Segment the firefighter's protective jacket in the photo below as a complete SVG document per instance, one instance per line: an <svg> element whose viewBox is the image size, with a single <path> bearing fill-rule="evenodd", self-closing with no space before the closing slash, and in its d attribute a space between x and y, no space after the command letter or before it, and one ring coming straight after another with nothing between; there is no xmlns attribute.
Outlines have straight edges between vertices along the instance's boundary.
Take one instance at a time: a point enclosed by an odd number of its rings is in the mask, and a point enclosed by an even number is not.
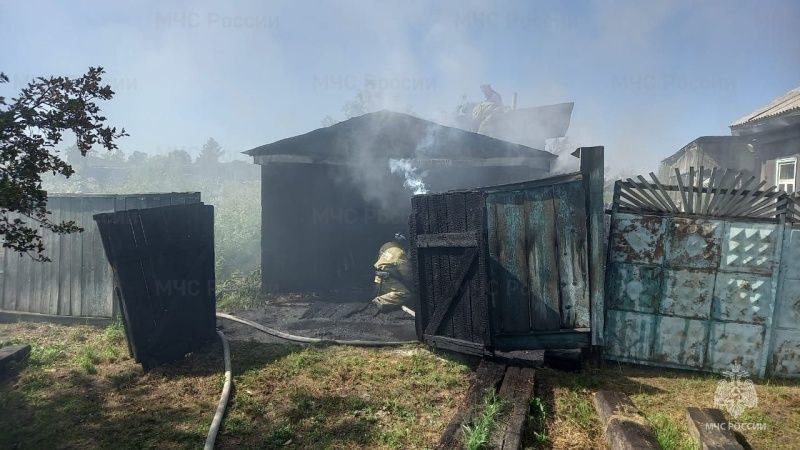
<svg viewBox="0 0 800 450"><path fill-rule="evenodd" d="M392 241L385 244L380 248L378 258L374 265L376 272L375 282L378 287L377 295L373 301L380 306L400 306L408 303L410 298L411 266L406 256L406 252L401 244Z"/></svg>

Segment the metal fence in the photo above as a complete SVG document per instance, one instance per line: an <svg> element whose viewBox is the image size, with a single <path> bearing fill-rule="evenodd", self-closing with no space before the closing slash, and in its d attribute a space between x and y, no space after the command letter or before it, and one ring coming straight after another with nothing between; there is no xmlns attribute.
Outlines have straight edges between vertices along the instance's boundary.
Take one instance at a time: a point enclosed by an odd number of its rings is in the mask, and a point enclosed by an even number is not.
<svg viewBox="0 0 800 450"><path fill-rule="evenodd" d="M110 266L106 259L98 230L92 216L99 213L200 202L200 192L188 193L129 194L119 195L91 194L50 194L47 206L53 221L73 220L85 230L81 233L58 235L45 230L43 236L47 255L52 262L37 262L27 255L21 255L8 249L0 249L0 308L4 312L29 313L73 317L112 317L116 313L112 293L113 278Z"/></svg>
<svg viewBox="0 0 800 450"><path fill-rule="evenodd" d="M606 356L611 359L644 364L721 372L737 361L752 374L762 377L767 375L800 376L800 227L786 221L786 211L780 209L784 195L763 205L777 215L752 217L745 214L754 210L751 200L756 194L767 201L770 192L738 190L743 202L730 199L732 188L721 194L713 186L695 189L694 206L703 205L702 214L687 213L686 189L681 191L684 206L676 205L674 210L665 210L619 201L621 189L632 191L637 187L629 182L618 182L612 213L608 257L606 315ZM657 181L648 188L654 201L659 193ZM718 204L735 205L714 210L715 196Z"/></svg>

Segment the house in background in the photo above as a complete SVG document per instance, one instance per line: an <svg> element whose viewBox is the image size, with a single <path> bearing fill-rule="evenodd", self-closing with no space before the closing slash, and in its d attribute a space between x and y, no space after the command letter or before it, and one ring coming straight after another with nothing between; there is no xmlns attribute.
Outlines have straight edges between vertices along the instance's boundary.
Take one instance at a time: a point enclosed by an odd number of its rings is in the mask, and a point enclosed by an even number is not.
<svg viewBox="0 0 800 450"><path fill-rule="evenodd" d="M800 156L800 86L777 98L734 122L730 126L731 136L706 136L697 138L666 159L662 160L659 170L659 177L673 185L677 182L674 169L678 168L682 174L687 173L689 167L704 167L705 177L709 175L713 167L745 172L746 175L754 175L766 182L765 186L777 186L781 190L787 192L798 192L798 178L797 167Z"/></svg>

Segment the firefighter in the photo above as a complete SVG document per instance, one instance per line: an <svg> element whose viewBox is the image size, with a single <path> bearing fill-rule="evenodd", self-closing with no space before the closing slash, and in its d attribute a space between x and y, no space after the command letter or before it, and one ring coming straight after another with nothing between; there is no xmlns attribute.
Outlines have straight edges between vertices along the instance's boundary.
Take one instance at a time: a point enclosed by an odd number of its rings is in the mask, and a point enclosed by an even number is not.
<svg viewBox="0 0 800 450"><path fill-rule="evenodd" d="M372 301L382 311L391 311L411 303L411 267L406 255L406 251L403 244L406 239L402 234L396 234L394 240L386 243L380 248L377 260L374 265L375 271L376 296Z"/></svg>
<svg viewBox="0 0 800 450"><path fill-rule="evenodd" d="M486 128L495 114L502 113L505 109L503 106L502 99L499 93L494 90L488 83L480 86L484 96L484 101L478 104L473 110L473 119L475 126L474 131L485 134L489 131Z"/></svg>

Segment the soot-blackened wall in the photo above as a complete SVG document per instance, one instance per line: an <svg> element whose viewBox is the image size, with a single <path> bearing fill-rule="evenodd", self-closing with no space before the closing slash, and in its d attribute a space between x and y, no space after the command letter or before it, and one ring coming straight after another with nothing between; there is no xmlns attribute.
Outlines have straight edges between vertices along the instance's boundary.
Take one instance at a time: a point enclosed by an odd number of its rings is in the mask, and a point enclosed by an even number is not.
<svg viewBox="0 0 800 450"><path fill-rule="evenodd" d="M369 286L373 277L373 264L379 247L399 232L407 235L412 193L402 185L405 179L397 174L389 174L388 165L371 185L354 174L353 167L333 164L285 163L262 164L262 285L267 292L314 291ZM453 167L440 166L426 169L424 180L430 190L436 192L536 179L547 175L548 171L522 166L485 166Z"/></svg>

